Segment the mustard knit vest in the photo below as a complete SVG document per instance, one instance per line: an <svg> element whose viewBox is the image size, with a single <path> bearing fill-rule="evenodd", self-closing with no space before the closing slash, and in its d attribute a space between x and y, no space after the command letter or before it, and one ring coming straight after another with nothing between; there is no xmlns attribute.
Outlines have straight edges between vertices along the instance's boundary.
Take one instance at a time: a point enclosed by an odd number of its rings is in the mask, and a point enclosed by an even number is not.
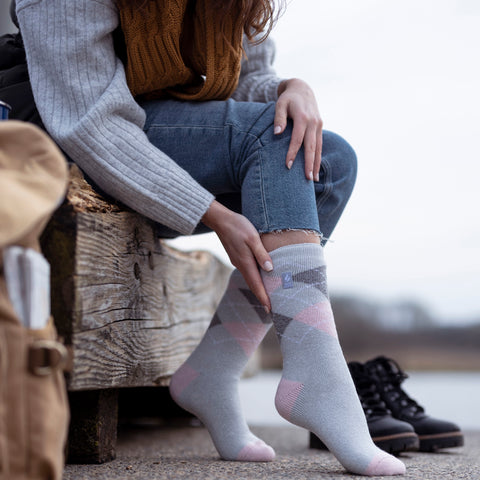
<svg viewBox="0 0 480 480"><path fill-rule="evenodd" d="M227 21L222 33L213 22L214 14L211 0L117 0L120 16L121 28L124 34L127 54L126 67L127 83L133 95L148 98L158 98L170 96L186 100L226 100L236 88L240 71L242 52L243 24L234 11Z"/></svg>

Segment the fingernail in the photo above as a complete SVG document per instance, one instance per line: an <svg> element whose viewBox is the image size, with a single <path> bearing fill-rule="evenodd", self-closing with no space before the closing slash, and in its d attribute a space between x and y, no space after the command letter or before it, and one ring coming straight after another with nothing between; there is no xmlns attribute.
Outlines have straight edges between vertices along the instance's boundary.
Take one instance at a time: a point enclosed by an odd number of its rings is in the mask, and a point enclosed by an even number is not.
<svg viewBox="0 0 480 480"><path fill-rule="evenodd" d="M312 182L313 180L313 172L310 171L308 175L308 177Z"/></svg>
<svg viewBox="0 0 480 480"><path fill-rule="evenodd" d="M319 174L317 173L315 177L315 179L318 183L319 179Z"/></svg>
<svg viewBox="0 0 480 480"><path fill-rule="evenodd" d="M270 310L268 306L264 305L264 307L263 307L265 311L267 314L270 313Z"/></svg>
<svg viewBox="0 0 480 480"><path fill-rule="evenodd" d="M291 169L292 165L293 165L293 161L289 161L287 165L287 168L290 169Z"/></svg>
<svg viewBox="0 0 480 480"><path fill-rule="evenodd" d="M278 125L274 127L274 134L278 134L281 133L282 129L282 127Z"/></svg>
<svg viewBox="0 0 480 480"><path fill-rule="evenodd" d="M264 270L268 271L268 272L273 270L273 266L271 262L270 261L266 261L263 266Z"/></svg>

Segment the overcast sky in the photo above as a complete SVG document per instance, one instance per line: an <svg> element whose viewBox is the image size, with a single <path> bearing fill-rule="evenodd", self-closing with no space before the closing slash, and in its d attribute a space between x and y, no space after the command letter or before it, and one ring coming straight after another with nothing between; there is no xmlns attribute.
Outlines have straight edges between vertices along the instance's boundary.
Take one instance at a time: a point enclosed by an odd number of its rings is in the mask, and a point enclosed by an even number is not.
<svg viewBox="0 0 480 480"><path fill-rule="evenodd" d="M480 203L480 92L480 1L472 0L290 0L288 9L274 31L277 47L276 67L281 76L302 78L308 81L315 91L326 128L341 134L355 147L359 160L359 172L355 192L326 252L331 293L352 293L383 302L400 299L417 299L444 322L458 322L474 317L480 318L480 226L478 210ZM204 246L212 241L201 239L199 245ZM211 247L218 252L218 243Z"/></svg>
<svg viewBox="0 0 480 480"><path fill-rule="evenodd" d="M400 299L417 299L443 321L453 323L480 317L480 226L478 209L480 205L480 60L480 0L292 0L273 34L278 46L276 66L280 76L302 78L308 81L315 91L326 128L343 135L356 150L359 160L359 174L352 198L326 252L329 268L329 280L332 293L351 293L382 302ZM182 248L209 248L227 262L227 257L213 234L176 242Z"/></svg>

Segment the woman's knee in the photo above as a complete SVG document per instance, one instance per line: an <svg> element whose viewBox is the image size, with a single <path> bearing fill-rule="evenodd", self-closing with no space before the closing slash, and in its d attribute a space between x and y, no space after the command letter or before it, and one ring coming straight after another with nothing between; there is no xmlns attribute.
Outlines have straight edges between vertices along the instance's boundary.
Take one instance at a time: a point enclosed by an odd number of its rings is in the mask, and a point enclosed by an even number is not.
<svg viewBox="0 0 480 480"><path fill-rule="evenodd" d="M352 192L355 182L357 170L357 160L355 152L352 148L343 138L336 134L331 132L324 132L324 141L323 145L322 162L320 174L320 182L315 184L316 202L318 215L321 231L327 239L331 234L339 220Z"/></svg>
<svg viewBox="0 0 480 480"><path fill-rule="evenodd" d="M326 179L326 181L337 187L341 186L350 194L354 186L357 174L357 157L355 152L349 143L336 133L325 131L323 135L323 140L322 161L325 167L329 170L327 174L330 178Z"/></svg>

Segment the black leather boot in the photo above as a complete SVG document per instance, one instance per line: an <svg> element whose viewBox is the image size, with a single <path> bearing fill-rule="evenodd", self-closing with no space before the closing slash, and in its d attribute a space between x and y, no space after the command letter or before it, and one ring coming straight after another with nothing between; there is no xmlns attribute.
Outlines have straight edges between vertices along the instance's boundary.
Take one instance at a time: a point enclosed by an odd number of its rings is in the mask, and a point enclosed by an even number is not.
<svg viewBox="0 0 480 480"><path fill-rule="evenodd" d="M379 394L394 418L410 424L418 435L420 441L419 450L429 452L445 448L458 447L464 445L464 437L459 427L454 423L433 418L426 414L424 408L411 398L407 394L401 387L402 382L408 377L394 360L383 356L379 356L365 363L365 367L376 384Z"/></svg>

